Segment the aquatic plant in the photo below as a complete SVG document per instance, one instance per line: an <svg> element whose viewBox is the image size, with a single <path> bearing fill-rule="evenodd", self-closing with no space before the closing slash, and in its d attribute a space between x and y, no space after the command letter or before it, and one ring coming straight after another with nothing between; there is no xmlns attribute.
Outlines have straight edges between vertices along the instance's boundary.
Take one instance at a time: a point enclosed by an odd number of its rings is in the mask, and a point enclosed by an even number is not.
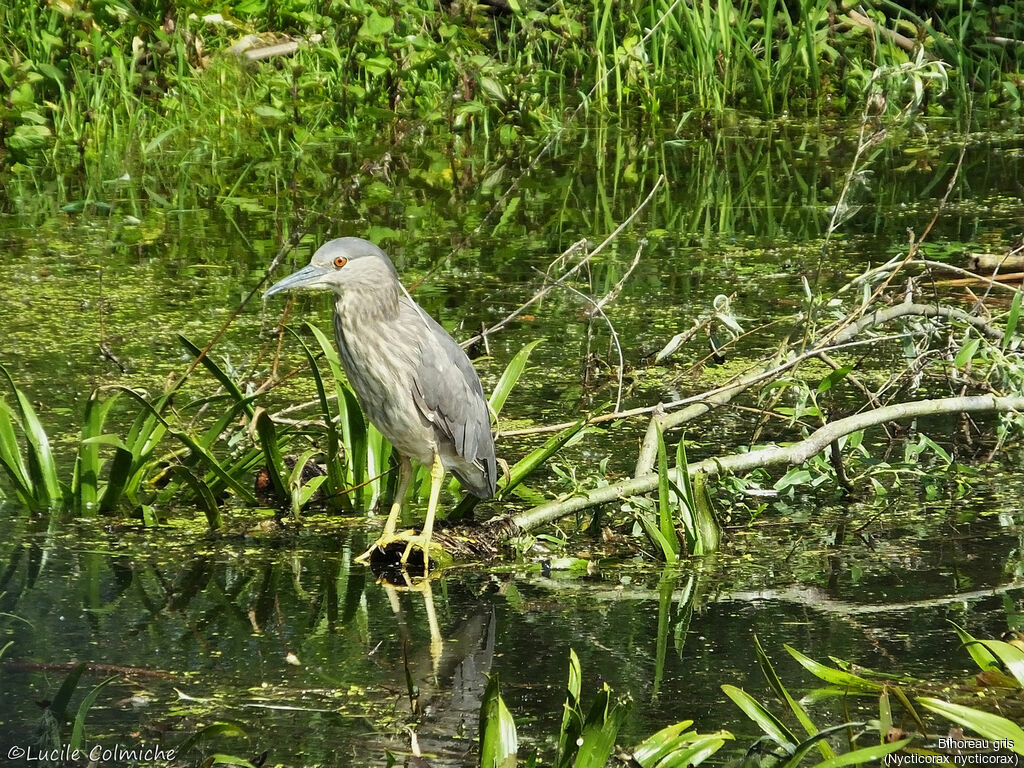
<svg viewBox="0 0 1024 768"><path fill-rule="evenodd" d="M774 694L787 708L786 714L797 721L807 736L800 738L764 704L745 691L732 685L723 685L722 690L763 733L778 764L793 767L802 764L808 753L817 748L824 760L821 765L850 764L875 760L902 750L940 762L947 749L931 745L928 734L930 729L915 704L971 730L1000 747L1024 756L1024 731L1012 720L977 707L913 694L912 689L928 689L930 683L905 677L897 679L833 658L834 666L822 664L786 645L786 651L806 670L827 685L815 693L817 698L828 697L878 699L878 716L865 721L847 722L820 728L812 721L800 700L794 697L779 677L756 637L755 646L759 665ZM997 706L1005 669L1012 673L1013 689L1019 690L1024 681L1024 653L1015 645L1001 641L977 640L954 624L971 656L982 670L976 681L986 689L992 705ZM827 739L847 734L849 751L838 757ZM978 697L963 690L962 698L976 704ZM901 707L904 723L901 728L894 706ZM869 746L859 746L864 737L879 743ZM955 737L947 740L952 750L957 750ZM908 732L909 722L918 728L920 733ZM754 745L751 750L765 751L764 745Z"/></svg>
<svg viewBox="0 0 1024 768"><path fill-rule="evenodd" d="M589 708L584 708L582 700L582 672L576 652L570 649L568 682L554 761L541 763L538 754L531 755L523 765L530 767L543 764L558 768L604 768L616 747L616 738L631 706L630 699L613 700L611 688L605 683L597 693ZM716 753L733 735L727 731L704 734L689 730L694 721L685 720L666 727L643 741L630 752L628 760L642 768L681 768L698 765ZM495 675L490 680L481 705L479 735L481 768L514 768L519 764L518 755L519 743L513 718L501 698L498 679Z"/></svg>

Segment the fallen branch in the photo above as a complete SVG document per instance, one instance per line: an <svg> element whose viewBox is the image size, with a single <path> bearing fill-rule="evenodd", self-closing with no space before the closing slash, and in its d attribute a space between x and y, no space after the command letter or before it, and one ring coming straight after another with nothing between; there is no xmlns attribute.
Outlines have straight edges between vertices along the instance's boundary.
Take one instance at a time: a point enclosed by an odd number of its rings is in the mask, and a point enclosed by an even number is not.
<svg viewBox="0 0 1024 768"><path fill-rule="evenodd" d="M708 459L688 464L687 471L690 476L702 471L711 478L726 472L742 473L779 464L798 465L827 449L832 442L860 430L888 422L944 414L1024 411L1024 396L1002 397L982 395L917 401L891 405L857 414L831 422L800 441L787 446L771 446L748 452ZM562 500L547 502L510 518L515 528L527 531L567 515L589 508L628 497L652 492L657 488L659 479L657 473L648 473Z"/></svg>

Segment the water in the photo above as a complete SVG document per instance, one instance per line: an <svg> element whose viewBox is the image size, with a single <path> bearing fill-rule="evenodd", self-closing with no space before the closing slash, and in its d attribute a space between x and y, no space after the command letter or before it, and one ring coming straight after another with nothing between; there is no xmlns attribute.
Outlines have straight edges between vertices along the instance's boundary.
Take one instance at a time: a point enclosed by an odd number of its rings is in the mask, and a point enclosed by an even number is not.
<svg viewBox="0 0 1024 768"><path fill-rule="evenodd" d="M581 532L551 558L535 555L459 566L416 590L385 588L351 558L364 550L381 521L311 514L301 527L254 527L270 514L232 507L228 534L206 535L198 510L161 509L172 526L147 529L120 518L55 524L4 507L0 555L0 643L11 642L1 666L0 745L34 744L40 700L52 700L77 661L88 663L68 710L72 721L85 692L112 676L85 717L88 744L178 746L206 727L203 749L287 765L382 766L386 751L408 755L410 723L434 765L470 765L485 675L497 674L526 748L550 756L559 725L570 648L581 658L585 704L605 682L633 703L618 743L628 747L668 723L691 717L700 731L730 728L739 737L719 757L737 756L760 735L719 689L729 683L771 702L754 650L755 633L790 690L804 693L815 682L782 647L786 643L822 662L833 655L879 671L947 682L967 680L972 668L948 621L988 638L1021 624L1021 484L1014 463L979 466L993 478L965 501L946 491L930 501L917 486L896 492L885 510L864 499L796 498L751 520L743 509L720 509L730 524L722 553L665 572L632 550L629 522L613 504L600 518L617 539ZM640 362L727 292L747 328L799 309L805 274L834 285L905 247L908 227L923 233L960 149L940 140L949 127L937 122L929 137L887 152L851 199L858 207L822 261L821 236L850 158L850 127L741 126L708 140L673 141L658 146L597 131L563 147L524 184L515 210L471 234L515 170L497 187L438 189L396 175L391 199L330 208L331 189L311 189L302 197L243 188L261 206L248 211L227 203L169 211L114 196L111 216L62 213L48 200L10 202L1 224L0 359L33 400L67 469L84 400L97 385L129 385L155 392L190 362L176 334L205 345L258 283L293 217L311 229L284 269L296 268L330 234L381 234L417 299L459 338L499 320L537 291L554 256L582 237L598 240L631 213L662 172L670 183L577 285L599 298L618 284L647 236L639 264L609 308L628 366L623 407L642 405L709 387L716 369L687 367L706 353L701 341L683 350L674 364L654 371ZM490 357L477 362L488 390L516 351L533 338L544 338L504 413L511 427L559 423L615 399L616 359L605 325L593 323L591 386L580 383L587 340L586 302L557 290L490 341ZM1003 242L1022 218L1020 139L994 132L971 145L956 192L932 236L929 255L956 261L959 250ZM213 349L216 358L254 388L266 379L279 346L274 329L282 306L248 302ZM612 474L630 471L643 421L610 429L567 451L534 487L559 493L592 481L603 458ZM745 443L754 421L736 412L691 427L691 460ZM301 373L266 398L271 409L310 398L310 381ZM819 726L844 721L843 704L826 699L809 706ZM771 350L786 333L785 325L755 335L740 355ZM304 296L291 316L328 321L327 301ZM498 453L515 461L544 438L502 439ZM199 372L184 387L179 401L209 396L216 386ZM303 365L286 336L281 369ZM527 506L513 501L481 508L481 517ZM591 570L559 568L566 555L590 560ZM412 712L406 668L417 693Z"/></svg>

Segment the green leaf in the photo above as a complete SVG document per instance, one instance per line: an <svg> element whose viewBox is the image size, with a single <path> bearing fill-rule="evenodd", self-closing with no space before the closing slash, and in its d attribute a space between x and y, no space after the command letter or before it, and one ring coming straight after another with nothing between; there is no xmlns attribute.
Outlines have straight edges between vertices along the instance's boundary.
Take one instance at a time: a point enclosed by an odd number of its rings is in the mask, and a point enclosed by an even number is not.
<svg viewBox="0 0 1024 768"><path fill-rule="evenodd" d="M662 431L659 428L658 433L657 459L658 465L658 515L660 538L658 543L663 547L662 551L667 562L674 562L678 559L679 547L675 526L671 511L670 494L670 484L667 461L667 451Z"/></svg>
<svg viewBox="0 0 1024 768"><path fill-rule="evenodd" d="M84 672L86 667L86 663L78 663L73 666L65 677L57 693L53 698L49 706L50 711L58 721L63 721L72 695L77 687L81 677Z"/></svg>
<svg viewBox="0 0 1024 768"><path fill-rule="evenodd" d="M792 753L796 747L797 739L782 722L757 701L743 690L731 685L722 685L721 689L765 734L788 752Z"/></svg>
<svg viewBox="0 0 1024 768"><path fill-rule="evenodd" d="M28 399L21 390L17 388L7 369L0 364L0 371L6 379L14 395L21 423L29 448L27 458L28 476L32 483L34 495L40 506L50 506L59 504L62 500L56 466L50 447L48 437Z"/></svg>
<svg viewBox="0 0 1024 768"><path fill-rule="evenodd" d="M1005 740L1011 750L1020 755L1024 755L1024 732L1019 725L1004 717L965 706L927 697L918 697L916 701L924 707L973 731L988 740Z"/></svg>
<svg viewBox="0 0 1024 768"><path fill-rule="evenodd" d="M184 755L190 750L201 740L225 737L244 738L248 736L247 732L237 725L229 722L216 721L197 730L178 746L174 751L179 755Z"/></svg>
<svg viewBox="0 0 1024 768"><path fill-rule="evenodd" d="M258 407L255 412L254 423L266 463L266 468L275 497L282 503L290 497L287 485L284 479L287 471L280 449L274 423L265 409ZM293 508L293 514L298 515L298 510Z"/></svg>
<svg viewBox="0 0 1024 768"><path fill-rule="evenodd" d="M855 750L841 754L817 764L814 768L840 768L841 766L854 765L880 760L886 756L902 749L910 743L911 739L905 739L893 743L876 745Z"/></svg>
<svg viewBox="0 0 1024 768"><path fill-rule="evenodd" d="M489 680L480 709L479 729L480 759L480 768L514 768L517 764L518 739L513 719L501 697L498 677L496 673Z"/></svg>
<svg viewBox="0 0 1024 768"><path fill-rule="evenodd" d="M786 702L808 736L815 737L820 731L808 715L800 702L793 697L778 676L757 635L754 635L754 642L755 653L760 667L767 681L776 694ZM835 755L834 751L826 740L817 740L817 746L823 757L829 759Z"/></svg>
<svg viewBox="0 0 1024 768"><path fill-rule="evenodd" d="M74 721L72 733L69 743L69 747L72 752L84 748L84 733L85 719L90 708L91 708L102 689L114 681L119 679L118 676L112 676L102 681L91 690L84 698L80 704Z"/></svg>
<svg viewBox="0 0 1024 768"><path fill-rule="evenodd" d="M273 106L261 104L252 108L255 114L262 118L272 121L283 121L287 116L285 112Z"/></svg>
<svg viewBox="0 0 1024 768"><path fill-rule="evenodd" d="M209 354L202 354L201 363L225 389L236 403L242 404L248 416L252 418L254 414L254 408L251 403L251 399L246 397L233 379L218 365L212 360ZM194 358L199 358L202 353L201 349L184 336L179 334L178 340Z"/></svg>
<svg viewBox="0 0 1024 768"><path fill-rule="evenodd" d="M375 11L371 10L364 20L357 33L359 38L377 41L381 40L385 35L390 35L394 29L395 23L394 18L382 16Z"/></svg>
<svg viewBox="0 0 1024 768"><path fill-rule="evenodd" d="M831 389L840 382L853 370L853 366L844 366L829 373L818 385L816 392L820 394Z"/></svg>
<svg viewBox="0 0 1024 768"><path fill-rule="evenodd" d="M584 429L585 422L581 419L577 423L548 439L543 446L536 449L515 464L510 470L508 483L502 484L499 479L500 498L507 498L508 493L527 478L532 472L560 450L573 438Z"/></svg>
<svg viewBox="0 0 1024 768"><path fill-rule="evenodd" d="M193 473L188 467L181 465L175 465L170 468L170 473L179 478L188 485L193 494L192 502L201 508L205 515L210 530L217 530L221 527L222 521L219 506L209 486Z"/></svg>
<svg viewBox="0 0 1024 768"><path fill-rule="evenodd" d="M883 690L883 685L857 676L847 672L823 665L787 645L783 645L785 649L806 669L820 679L828 683L845 689L863 692L877 693Z"/></svg>
<svg viewBox="0 0 1024 768"><path fill-rule="evenodd" d="M981 342L981 338L973 338L960 349L954 359L954 366L961 369L965 367L974 357L977 352Z"/></svg>
<svg viewBox="0 0 1024 768"><path fill-rule="evenodd" d="M488 402L490 408L495 415L499 414L504 406L510 393L524 372L529 358L534 348L543 341L542 337L531 342L518 351L506 367L494 388Z"/></svg>
<svg viewBox="0 0 1024 768"><path fill-rule="evenodd" d="M954 622L948 622L953 626L961 642L966 649L973 660L982 671L988 671L992 669L998 669L998 661L994 655L986 649L984 645L977 642L975 638L963 628Z"/></svg>
<svg viewBox="0 0 1024 768"><path fill-rule="evenodd" d="M1024 296L1024 291L1017 290L1014 295L1012 301L1010 311L1007 318L1006 325L1001 345L1002 349L1007 349L1014 336L1020 315L1021 311L1022 299Z"/></svg>

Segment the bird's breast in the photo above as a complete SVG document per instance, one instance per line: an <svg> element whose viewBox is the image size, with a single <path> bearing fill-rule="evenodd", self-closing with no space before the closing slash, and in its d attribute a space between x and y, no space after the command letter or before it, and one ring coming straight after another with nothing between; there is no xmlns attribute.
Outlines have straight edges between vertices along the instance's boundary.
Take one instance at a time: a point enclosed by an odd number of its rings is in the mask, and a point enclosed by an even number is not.
<svg viewBox="0 0 1024 768"><path fill-rule="evenodd" d="M415 376L420 362L421 344L415 336L402 335L399 323L385 320L370 323L346 322L339 312L335 314L335 335L342 366L366 416L400 453L422 463L429 463L436 445L434 431L418 409L414 397Z"/></svg>

